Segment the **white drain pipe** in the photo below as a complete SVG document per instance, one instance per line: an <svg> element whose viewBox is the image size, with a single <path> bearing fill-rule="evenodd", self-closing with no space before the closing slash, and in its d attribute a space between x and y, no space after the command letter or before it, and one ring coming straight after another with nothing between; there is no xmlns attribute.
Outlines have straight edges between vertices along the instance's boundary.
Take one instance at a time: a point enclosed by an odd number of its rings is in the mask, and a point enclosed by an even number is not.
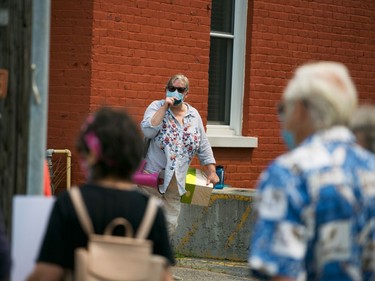
<svg viewBox="0 0 375 281"><path fill-rule="evenodd" d="M31 53L32 85L32 92L30 96L29 138L28 149L27 187L27 194L32 195L39 195L43 194L43 176L46 146L47 119L48 115L48 90L49 68L50 23L50 0L34 0L32 3L32 48Z"/></svg>

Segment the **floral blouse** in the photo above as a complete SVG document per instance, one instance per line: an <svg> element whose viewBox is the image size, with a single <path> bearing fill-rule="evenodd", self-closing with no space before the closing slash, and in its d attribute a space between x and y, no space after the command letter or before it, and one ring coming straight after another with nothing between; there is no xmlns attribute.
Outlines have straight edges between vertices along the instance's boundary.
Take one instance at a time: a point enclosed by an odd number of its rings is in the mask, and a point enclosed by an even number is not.
<svg viewBox="0 0 375 281"><path fill-rule="evenodd" d="M142 130L146 138L150 138L151 140L146 157L146 170L152 173L159 172L165 169L164 182L163 187L158 191L165 193L169 183L175 173L178 185L180 196L186 192L185 187L185 178L190 164L196 153L200 161L201 165L215 164L215 161L212 150L205 132L202 120L197 110L189 104L185 103L187 107L187 112L183 120L183 124L179 123L170 109L167 110L162 123L156 126L151 126L151 120L157 110L163 106L165 100L159 100L151 103L145 112L143 121L141 123Z"/></svg>

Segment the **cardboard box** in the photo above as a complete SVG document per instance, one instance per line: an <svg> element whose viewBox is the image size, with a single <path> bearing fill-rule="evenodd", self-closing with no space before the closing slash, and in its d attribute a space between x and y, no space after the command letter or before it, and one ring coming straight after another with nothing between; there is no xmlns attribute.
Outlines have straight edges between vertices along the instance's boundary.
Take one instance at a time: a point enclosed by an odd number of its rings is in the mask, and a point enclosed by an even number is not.
<svg viewBox="0 0 375 281"><path fill-rule="evenodd" d="M213 188L213 184L206 185L207 179L206 174L202 170L193 168L189 168L188 172L186 177L185 188L187 192L181 197L181 203L197 205L204 206L208 206Z"/></svg>

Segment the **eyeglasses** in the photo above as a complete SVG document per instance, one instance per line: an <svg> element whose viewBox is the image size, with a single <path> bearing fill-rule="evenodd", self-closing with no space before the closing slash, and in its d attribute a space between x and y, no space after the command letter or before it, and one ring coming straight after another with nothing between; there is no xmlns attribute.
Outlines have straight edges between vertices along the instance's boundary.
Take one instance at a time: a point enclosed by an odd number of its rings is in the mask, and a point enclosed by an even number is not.
<svg viewBox="0 0 375 281"><path fill-rule="evenodd" d="M277 104L277 114L280 116L284 116L285 114L285 103L281 102Z"/></svg>
<svg viewBox="0 0 375 281"><path fill-rule="evenodd" d="M285 120L286 104L285 102L279 102L277 105L277 113L279 121L283 122Z"/></svg>
<svg viewBox="0 0 375 281"><path fill-rule="evenodd" d="M173 92L176 90L180 93L184 93L186 91L186 87L179 87L169 86L167 87L168 91Z"/></svg>
<svg viewBox="0 0 375 281"><path fill-rule="evenodd" d="M288 104L292 104L296 101L284 101L277 104L277 110L278 116L280 121L284 121L285 119L286 109L286 105ZM301 99L302 105L306 108L310 107L309 106L309 103L305 99Z"/></svg>

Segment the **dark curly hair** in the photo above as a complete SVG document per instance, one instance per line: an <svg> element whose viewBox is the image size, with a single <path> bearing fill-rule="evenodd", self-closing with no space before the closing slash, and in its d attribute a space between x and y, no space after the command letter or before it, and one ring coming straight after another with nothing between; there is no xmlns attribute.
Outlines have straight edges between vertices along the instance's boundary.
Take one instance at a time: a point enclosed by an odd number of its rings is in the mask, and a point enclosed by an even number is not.
<svg viewBox="0 0 375 281"><path fill-rule="evenodd" d="M130 180L132 175L139 166L143 156L143 140L139 128L131 117L126 111L107 107L103 107L94 114L89 116L83 125L76 144L76 148L81 155L87 156L90 152L96 154L96 162L91 167L91 180L98 180L109 177L125 180Z"/></svg>

